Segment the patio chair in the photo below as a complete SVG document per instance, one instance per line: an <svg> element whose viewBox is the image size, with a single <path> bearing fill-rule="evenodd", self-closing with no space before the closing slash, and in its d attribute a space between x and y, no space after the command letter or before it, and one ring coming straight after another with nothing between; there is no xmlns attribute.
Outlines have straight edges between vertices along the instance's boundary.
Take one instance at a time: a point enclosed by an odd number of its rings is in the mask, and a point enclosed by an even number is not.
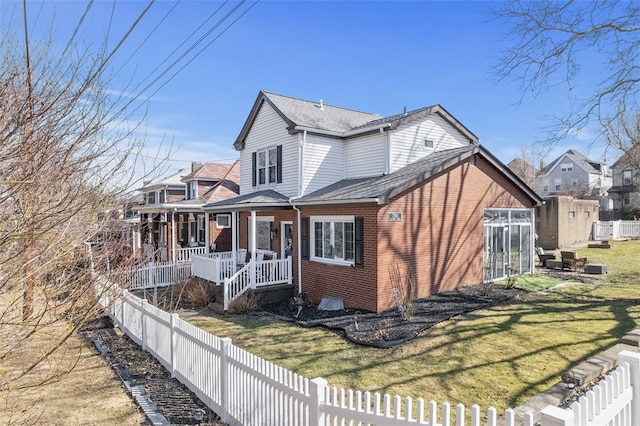
<svg viewBox="0 0 640 426"><path fill-rule="evenodd" d="M543 248L539 247L538 246L537 253L540 264L540 266L544 267L548 266L546 264L547 260L553 260L557 259L555 253L549 252L545 252Z"/></svg>
<svg viewBox="0 0 640 426"><path fill-rule="evenodd" d="M577 256L577 252L573 251L561 251L561 256L563 265L563 269L567 268L568 269L576 272L578 267L584 268L588 261L586 257L580 258Z"/></svg>

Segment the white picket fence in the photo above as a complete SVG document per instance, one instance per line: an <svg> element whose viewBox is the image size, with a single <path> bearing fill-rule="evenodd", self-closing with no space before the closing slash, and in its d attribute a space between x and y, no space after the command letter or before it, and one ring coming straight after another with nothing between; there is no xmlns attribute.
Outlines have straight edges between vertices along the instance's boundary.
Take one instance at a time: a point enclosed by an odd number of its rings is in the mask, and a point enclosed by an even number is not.
<svg viewBox="0 0 640 426"><path fill-rule="evenodd" d="M501 419L494 408L489 408L483 416L479 406L473 405L470 410L460 403L454 409L446 402L439 408L435 401L427 403L423 400L332 387L322 378L308 379L274 364L233 345L230 339L217 337L184 321L176 314L170 314L153 306L124 290L103 286L101 296L101 303L117 325L137 343L156 357L160 363L230 425L282 426L369 425L400 426L418 425L429 426L534 426L533 413L526 413L523 419L516 420L514 412L509 408ZM632 426L640 424L640 354L623 350L620 355L620 367L604 381L597 385L568 410L550 406L541 411L540 426Z"/></svg>
<svg viewBox="0 0 640 426"><path fill-rule="evenodd" d="M132 290L145 289L157 287L165 287L187 279L191 276L191 264L187 262L151 262L141 266L136 266L132 268L112 270L109 277L112 281L116 282L124 288Z"/></svg>
<svg viewBox="0 0 640 426"><path fill-rule="evenodd" d="M593 224L593 240L606 240L618 238L627 238L640 237L640 221L625 221L620 220L616 221L595 221Z"/></svg>

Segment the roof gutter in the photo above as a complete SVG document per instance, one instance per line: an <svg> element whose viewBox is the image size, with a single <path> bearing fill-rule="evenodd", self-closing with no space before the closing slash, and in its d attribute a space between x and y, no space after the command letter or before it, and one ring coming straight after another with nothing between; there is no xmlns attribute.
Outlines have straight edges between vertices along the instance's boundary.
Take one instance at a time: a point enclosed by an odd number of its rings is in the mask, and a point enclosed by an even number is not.
<svg viewBox="0 0 640 426"><path fill-rule="evenodd" d="M369 203L384 204L384 202L378 197L373 198L369 198L347 199L342 200L314 201L297 201L296 203L297 205L306 206L315 205L315 206L324 204L331 205L357 204L365 204Z"/></svg>
<svg viewBox="0 0 640 426"><path fill-rule="evenodd" d="M336 137L343 138L366 133L374 132L383 129L391 128L391 123L383 123L372 126L361 128L354 129L343 132L332 131L328 130L320 129L297 125L290 130L290 133L294 133L295 131L299 131Z"/></svg>

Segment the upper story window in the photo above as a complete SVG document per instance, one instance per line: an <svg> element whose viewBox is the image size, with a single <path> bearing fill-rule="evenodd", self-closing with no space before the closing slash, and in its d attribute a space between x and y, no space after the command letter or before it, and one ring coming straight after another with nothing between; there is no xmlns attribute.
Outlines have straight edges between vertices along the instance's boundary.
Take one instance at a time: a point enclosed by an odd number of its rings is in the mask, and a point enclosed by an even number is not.
<svg viewBox="0 0 640 426"><path fill-rule="evenodd" d="M252 154L252 182L253 186L280 183L282 182L282 145L277 145L279 146L268 148L263 150L257 151Z"/></svg>
<svg viewBox="0 0 640 426"><path fill-rule="evenodd" d="M565 164L561 164L561 171L564 172L572 172L573 168L573 165L570 163L563 163Z"/></svg>
<svg viewBox="0 0 640 426"><path fill-rule="evenodd" d="M624 170L622 174L622 184L625 185L631 185L632 181L632 171L630 170Z"/></svg>
<svg viewBox="0 0 640 426"><path fill-rule="evenodd" d="M555 179L554 180L554 187L556 191L557 191L561 190L562 186L562 180L558 178L557 178Z"/></svg>
<svg viewBox="0 0 640 426"><path fill-rule="evenodd" d="M195 182L188 182L185 189L186 193L185 198L191 200L189 199L193 199L197 198L197 181L193 181Z"/></svg>
<svg viewBox="0 0 640 426"><path fill-rule="evenodd" d="M434 141L430 139L425 139L424 142L424 147L428 149L433 149L434 147Z"/></svg>
<svg viewBox="0 0 640 426"><path fill-rule="evenodd" d="M148 205L152 205L156 203L156 193L154 192L149 192L148 194L147 192L146 204Z"/></svg>

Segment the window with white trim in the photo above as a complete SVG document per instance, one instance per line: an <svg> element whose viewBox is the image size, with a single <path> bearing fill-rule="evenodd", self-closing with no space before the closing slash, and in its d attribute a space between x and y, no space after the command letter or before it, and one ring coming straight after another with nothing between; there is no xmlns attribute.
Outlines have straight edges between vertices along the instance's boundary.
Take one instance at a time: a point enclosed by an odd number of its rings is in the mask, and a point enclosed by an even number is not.
<svg viewBox="0 0 640 426"><path fill-rule="evenodd" d="M220 229L225 228L230 228L231 226L231 215L229 214L217 214L216 217L216 228Z"/></svg>
<svg viewBox="0 0 640 426"><path fill-rule="evenodd" d="M562 180L558 178L557 177L554 181L554 184L555 190L561 190L562 186Z"/></svg>
<svg viewBox="0 0 640 426"><path fill-rule="evenodd" d="M311 217L311 244L312 250L311 255L311 259L353 265L355 258L355 228L353 216L320 216L316 217Z"/></svg>
<svg viewBox="0 0 640 426"><path fill-rule="evenodd" d="M282 145L277 146L258 151L252 153L252 186L273 184L282 182Z"/></svg>
<svg viewBox="0 0 640 426"><path fill-rule="evenodd" d="M198 221L198 242L201 243L205 243L206 219L207 214L204 215L198 216L197 223Z"/></svg>
<svg viewBox="0 0 640 426"><path fill-rule="evenodd" d="M434 141L430 139L424 139L424 147L427 149L433 149L434 147Z"/></svg>
<svg viewBox="0 0 640 426"><path fill-rule="evenodd" d="M623 185L630 185L632 180L632 171L630 170L624 170L622 174Z"/></svg>
<svg viewBox="0 0 640 426"><path fill-rule="evenodd" d="M275 183L277 179L277 151L275 147L258 152L257 178L258 184Z"/></svg>
<svg viewBox="0 0 640 426"><path fill-rule="evenodd" d="M193 181L195 182L188 182L185 189L186 193L186 199L196 199L197 197L197 181Z"/></svg>
<svg viewBox="0 0 640 426"><path fill-rule="evenodd" d="M573 167L572 163L563 163L565 164L561 164L561 172L572 172L573 168Z"/></svg>

